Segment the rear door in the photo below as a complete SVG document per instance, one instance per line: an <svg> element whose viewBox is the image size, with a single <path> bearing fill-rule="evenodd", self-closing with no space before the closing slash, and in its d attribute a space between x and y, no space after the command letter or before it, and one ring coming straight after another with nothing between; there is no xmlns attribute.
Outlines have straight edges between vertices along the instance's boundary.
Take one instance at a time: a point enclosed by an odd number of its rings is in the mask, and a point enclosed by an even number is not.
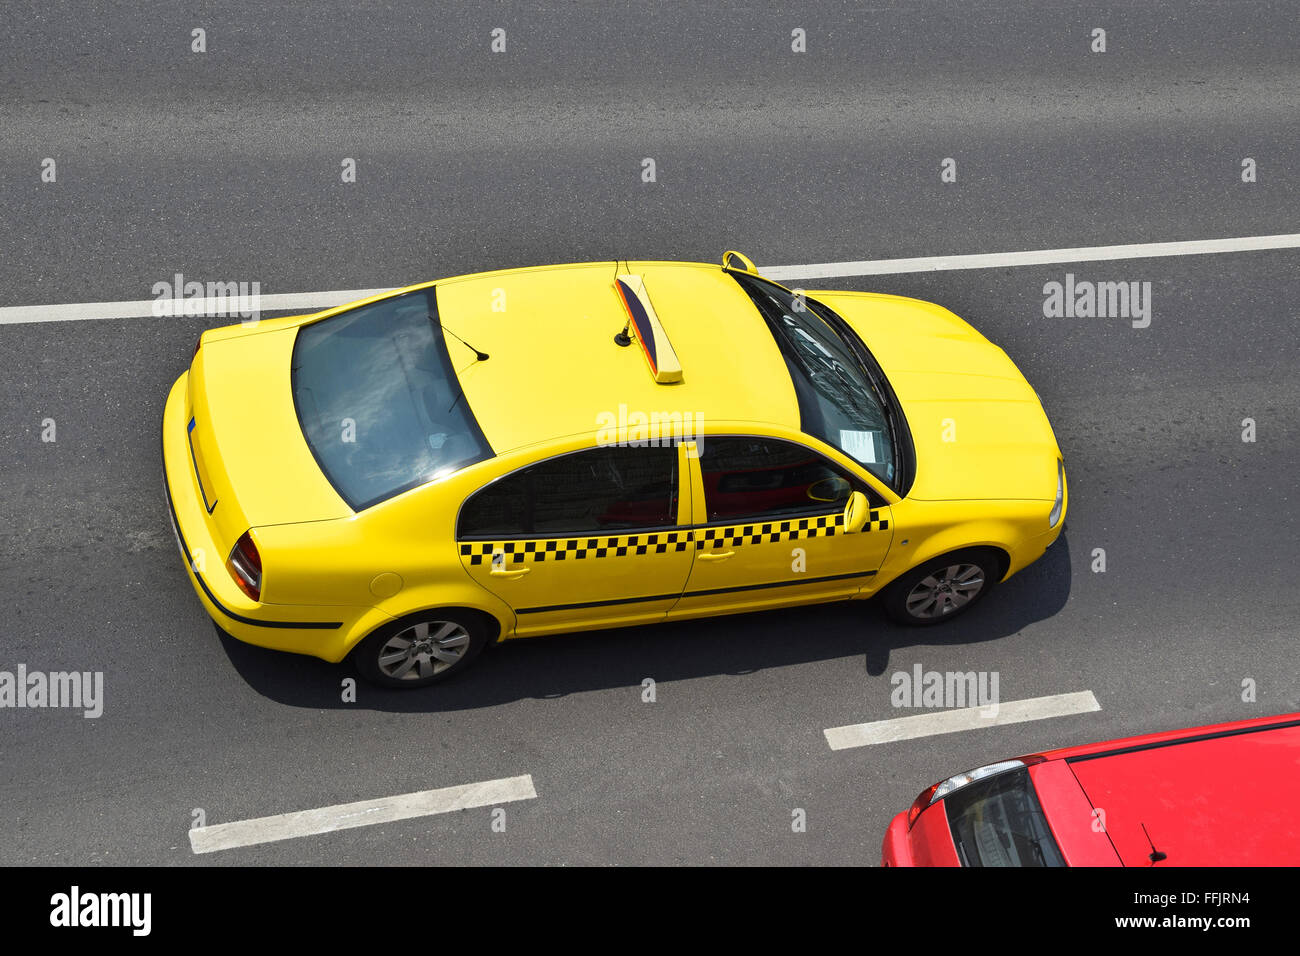
<svg viewBox="0 0 1300 956"><path fill-rule="evenodd" d="M668 616L672 618L835 600L854 596L882 565L892 536L889 507L866 484L814 450L796 442L757 436L708 436L701 439L696 455L689 459L696 498L693 535L694 561L684 594ZM852 491L864 491L871 503L870 519L862 532L844 533L844 510Z"/></svg>
<svg viewBox="0 0 1300 956"><path fill-rule="evenodd" d="M457 538L461 561L468 574L515 610L517 637L660 621L679 597L691 568L689 531L678 528L680 518L689 519L689 502L679 448L606 446L551 457L493 481L470 496L459 513Z"/></svg>

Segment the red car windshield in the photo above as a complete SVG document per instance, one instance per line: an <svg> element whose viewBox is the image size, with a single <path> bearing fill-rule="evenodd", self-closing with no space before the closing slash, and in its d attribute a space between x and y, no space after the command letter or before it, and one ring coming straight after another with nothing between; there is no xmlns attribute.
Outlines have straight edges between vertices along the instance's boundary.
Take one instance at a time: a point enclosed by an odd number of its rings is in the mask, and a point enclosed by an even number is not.
<svg viewBox="0 0 1300 956"><path fill-rule="evenodd" d="M1061 867L1067 864L1052 835L1026 768L1000 773L961 788L943 801L958 855L963 865L975 867Z"/></svg>

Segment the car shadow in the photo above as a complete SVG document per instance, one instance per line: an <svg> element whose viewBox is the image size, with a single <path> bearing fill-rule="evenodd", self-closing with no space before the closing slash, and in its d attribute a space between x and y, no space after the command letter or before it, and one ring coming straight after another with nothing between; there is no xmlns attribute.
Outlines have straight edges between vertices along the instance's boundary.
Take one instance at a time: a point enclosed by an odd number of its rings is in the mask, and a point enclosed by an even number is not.
<svg viewBox="0 0 1300 956"><path fill-rule="evenodd" d="M308 657L266 650L241 643L216 629L234 668L254 690L281 704L312 708L357 708L390 712L439 712L488 707L524 699L560 698L574 693L640 685L647 676L660 683L716 675L744 675L774 667L863 655L867 672L875 677L888 670L891 652L913 646L972 644L1001 639L1060 612L1071 590L1071 561L1065 532L1040 560L1000 586L984 602L950 624L919 629L891 623L876 601L846 602L513 641L491 647L462 674L443 683L416 690L392 690L365 684L349 665L333 665ZM357 679L356 703L343 702L342 682L347 678Z"/></svg>

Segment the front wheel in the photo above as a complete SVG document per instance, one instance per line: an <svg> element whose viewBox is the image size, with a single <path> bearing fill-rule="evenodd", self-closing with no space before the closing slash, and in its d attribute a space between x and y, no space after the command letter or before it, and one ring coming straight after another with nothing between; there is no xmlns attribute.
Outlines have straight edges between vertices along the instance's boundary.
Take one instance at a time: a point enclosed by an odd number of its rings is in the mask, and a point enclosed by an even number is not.
<svg viewBox="0 0 1300 956"><path fill-rule="evenodd" d="M356 668L365 679L377 685L406 689L428 686L464 669L488 641L487 628L472 615L457 611L432 611L398 621L379 629L360 642L352 653Z"/></svg>
<svg viewBox="0 0 1300 956"><path fill-rule="evenodd" d="M908 572L887 587L883 598L885 611L895 622L916 626L927 626L949 620L967 611L992 590L1000 575L1000 563L995 555L985 550L970 550L940 556Z"/></svg>

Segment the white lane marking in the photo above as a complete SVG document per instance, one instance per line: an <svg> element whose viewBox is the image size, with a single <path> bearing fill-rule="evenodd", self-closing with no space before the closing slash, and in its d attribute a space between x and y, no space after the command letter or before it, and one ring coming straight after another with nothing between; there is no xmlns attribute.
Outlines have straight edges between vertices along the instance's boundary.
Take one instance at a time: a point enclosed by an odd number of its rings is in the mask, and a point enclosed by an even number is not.
<svg viewBox="0 0 1300 956"><path fill-rule="evenodd" d="M1050 264L1269 250L1300 247L1300 234L1280 235L1055 249L1014 252L901 259L867 260L769 267L760 267L761 274L779 282L831 277L860 276Z"/></svg>
<svg viewBox="0 0 1300 956"><path fill-rule="evenodd" d="M157 299L127 301L6 307L0 308L0 325L45 322L153 317ZM390 289L364 289L249 296L249 306L263 312L292 311L319 311L390 291ZM193 316L226 314L231 306L231 299L222 297L183 299L185 310L197 310ZM239 321L238 316L231 316L231 324Z"/></svg>
<svg viewBox="0 0 1300 956"><path fill-rule="evenodd" d="M880 744L923 737L1018 723L1102 710L1091 690L1016 701L1002 702L995 708L978 706L917 715L869 723L849 725L825 730L824 734L831 749L836 750Z"/></svg>
<svg viewBox="0 0 1300 956"><path fill-rule="evenodd" d="M476 783L411 793L389 797L191 829L189 835L192 852L200 854L424 816L452 812L457 810L537 798L531 774Z"/></svg>
<svg viewBox="0 0 1300 956"><path fill-rule="evenodd" d="M1121 245L903 259L866 260L759 268L763 275L778 281L971 269L1270 250L1300 247L1300 234ZM62 321L152 317L156 300L151 300L0 307L0 325ZM387 292L392 289L361 289L252 296L253 307L265 312L296 311L318 311ZM187 308L206 316L220 314L230 307L229 299L214 297L184 301Z"/></svg>

